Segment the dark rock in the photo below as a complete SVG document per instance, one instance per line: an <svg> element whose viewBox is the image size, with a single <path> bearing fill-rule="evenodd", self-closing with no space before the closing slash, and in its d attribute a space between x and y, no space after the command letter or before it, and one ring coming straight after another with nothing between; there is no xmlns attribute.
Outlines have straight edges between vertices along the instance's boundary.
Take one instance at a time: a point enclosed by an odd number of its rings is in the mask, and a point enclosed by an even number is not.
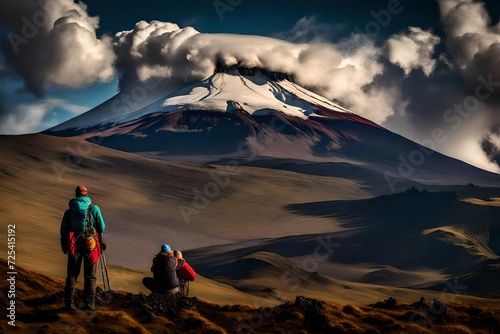
<svg viewBox="0 0 500 334"><path fill-rule="evenodd" d="M433 299L432 304L430 311L431 314L437 318L435 319L442 321L446 318L447 314L447 309L446 305L440 300L438 299Z"/></svg>
<svg viewBox="0 0 500 334"><path fill-rule="evenodd" d="M353 314L355 311L354 307L351 305L347 305L343 307L342 312L348 314Z"/></svg>
<svg viewBox="0 0 500 334"><path fill-rule="evenodd" d="M430 305L430 303L426 301L427 300L423 297L421 297L420 300L412 304L414 307L421 308L428 308Z"/></svg>
<svg viewBox="0 0 500 334"><path fill-rule="evenodd" d="M241 310L242 310L240 305L232 305L229 310L233 312L241 312Z"/></svg>
<svg viewBox="0 0 500 334"><path fill-rule="evenodd" d="M275 320L279 322L284 322L288 320L293 320L298 318L296 314L289 312L291 311L286 310L279 313L275 316Z"/></svg>
<svg viewBox="0 0 500 334"><path fill-rule="evenodd" d="M177 302L177 307L180 309L185 309L196 310L197 308L197 304L198 300L196 297L192 297L192 298L182 296L182 297L179 298Z"/></svg>
<svg viewBox="0 0 500 334"><path fill-rule="evenodd" d="M153 321L156 317L156 315L152 307L146 304L143 304L139 312L135 315L139 318L145 323L147 323Z"/></svg>
<svg viewBox="0 0 500 334"><path fill-rule="evenodd" d="M390 297L382 302L378 302L375 304L371 305L371 306L379 308L393 308L397 305L397 301L395 298L391 297Z"/></svg>
<svg viewBox="0 0 500 334"><path fill-rule="evenodd" d="M300 308L303 312L305 316L304 322L304 326L310 331L314 332L319 331L328 331L332 329L327 317L323 311L323 302L319 301L315 299L308 298L301 296L297 296L295 301L295 305Z"/></svg>
<svg viewBox="0 0 500 334"><path fill-rule="evenodd" d="M396 306L397 302L396 298L390 297L388 299L384 301L386 307L391 308Z"/></svg>

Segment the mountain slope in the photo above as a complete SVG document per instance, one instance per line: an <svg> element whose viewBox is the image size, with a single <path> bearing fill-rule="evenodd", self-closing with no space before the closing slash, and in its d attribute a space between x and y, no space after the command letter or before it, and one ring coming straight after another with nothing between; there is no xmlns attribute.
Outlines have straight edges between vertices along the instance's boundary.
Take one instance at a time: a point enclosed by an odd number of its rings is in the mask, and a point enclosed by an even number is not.
<svg viewBox="0 0 500 334"><path fill-rule="evenodd" d="M121 93L97 108L46 131L47 134L68 136L83 135L87 140L119 150L143 154L156 158L171 160L180 159L209 161L224 157L242 157L252 160L259 156L264 157L292 158L309 161L353 163L382 174L390 191L394 192L398 184L408 179L418 182L428 182L442 184L475 184L500 186L500 176L484 171L426 148L386 129L294 83L284 74L267 72L256 69L230 67L220 70L204 81L196 82L162 96L148 106L140 107L140 103L130 100L131 94Z"/></svg>

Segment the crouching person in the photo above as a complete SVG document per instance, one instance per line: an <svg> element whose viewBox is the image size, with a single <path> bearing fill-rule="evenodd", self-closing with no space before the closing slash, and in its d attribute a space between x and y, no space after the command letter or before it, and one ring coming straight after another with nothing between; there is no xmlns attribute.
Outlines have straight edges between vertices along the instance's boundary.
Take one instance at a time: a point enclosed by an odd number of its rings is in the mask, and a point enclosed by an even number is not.
<svg viewBox="0 0 500 334"><path fill-rule="evenodd" d="M179 279L180 283L180 290L181 295L187 297L189 294L189 282L196 280L196 273L183 257L181 250L174 250L173 253L179 264L177 267L177 275Z"/></svg>
<svg viewBox="0 0 500 334"><path fill-rule="evenodd" d="M180 291L179 287L180 283L177 275L177 271L179 268L180 263L173 255L173 253L169 245L163 244L161 247L161 251L154 257L151 271L153 274L153 278L149 277L145 277L142 282L144 286L153 292L166 293L174 294Z"/></svg>
<svg viewBox="0 0 500 334"><path fill-rule="evenodd" d="M183 257L182 252L179 250L174 250L173 253L174 257L176 258L179 263L177 267L177 274L179 279L187 281L193 281L195 280L197 275L193 268L191 267Z"/></svg>

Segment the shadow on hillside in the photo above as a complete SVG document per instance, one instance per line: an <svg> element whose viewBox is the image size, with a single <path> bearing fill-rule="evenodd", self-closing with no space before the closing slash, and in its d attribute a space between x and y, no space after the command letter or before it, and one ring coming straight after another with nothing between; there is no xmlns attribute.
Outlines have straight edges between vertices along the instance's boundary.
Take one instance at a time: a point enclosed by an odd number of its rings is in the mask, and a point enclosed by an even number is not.
<svg viewBox="0 0 500 334"><path fill-rule="evenodd" d="M399 268L409 269L421 267L428 267L456 274L470 271L483 261L497 258L500 253L500 244L498 236L500 232L500 208L475 205L458 200L457 195L453 192L437 192L433 193L413 188L404 193L383 196L366 200L317 202L287 205L287 210L296 214L326 217L334 217L343 222L344 227L356 229L356 233L345 241L335 254L335 261L346 263L373 263L389 265Z"/></svg>

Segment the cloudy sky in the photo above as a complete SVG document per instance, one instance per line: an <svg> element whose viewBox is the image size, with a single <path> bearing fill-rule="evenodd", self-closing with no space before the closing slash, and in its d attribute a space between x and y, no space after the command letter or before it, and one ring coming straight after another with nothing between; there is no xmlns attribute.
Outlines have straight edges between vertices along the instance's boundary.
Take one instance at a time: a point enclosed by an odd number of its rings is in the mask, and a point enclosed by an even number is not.
<svg viewBox="0 0 500 334"><path fill-rule="evenodd" d="M0 0L0 134L17 134L41 131L82 113L107 100L119 91L137 83L160 79L172 87L184 82L203 79L212 73L215 63L240 64L291 73L298 83L402 135L446 154L491 171L500 172L500 4L496 1L457 0L309 1L211 0L202 1L134 0L89 0L78 3L71 0Z"/></svg>

